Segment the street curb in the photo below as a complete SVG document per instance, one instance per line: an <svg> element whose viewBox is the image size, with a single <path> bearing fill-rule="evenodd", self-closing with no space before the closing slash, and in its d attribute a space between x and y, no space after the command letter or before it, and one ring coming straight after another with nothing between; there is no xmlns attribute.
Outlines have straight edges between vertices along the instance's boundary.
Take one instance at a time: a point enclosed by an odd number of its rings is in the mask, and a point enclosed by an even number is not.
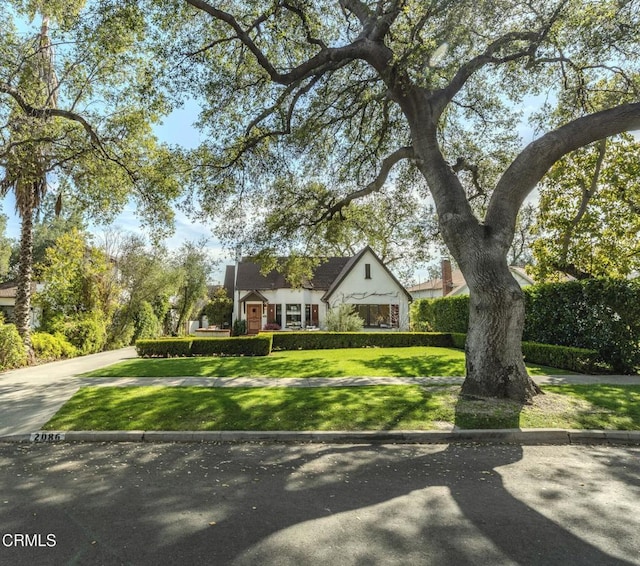
<svg viewBox="0 0 640 566"><path fill-rule="evenodd" d="M230 431L47 431L16 435L0 436L0 443L31 443L42 444L78 442L189 442L246 443L256 442L269 443L387 443L410 444L442 444L466 442L519 444L523 445L558 444L640 444L640 431L545 429L472 429L468 430L433 431Z"/></svg>

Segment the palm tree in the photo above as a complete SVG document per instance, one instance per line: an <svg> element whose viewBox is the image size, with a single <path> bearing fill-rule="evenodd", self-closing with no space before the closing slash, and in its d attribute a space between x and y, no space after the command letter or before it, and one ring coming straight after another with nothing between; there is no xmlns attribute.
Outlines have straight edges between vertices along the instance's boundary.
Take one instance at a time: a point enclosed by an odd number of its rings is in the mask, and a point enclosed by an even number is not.
<svg viewBox="0 0 640 566"><path fill-rule="evenodd" d="M51 139L47 132L49 119L45 116L35 113L27 114L21 109L16 109L12 116L12 148L6 162L4 179L0 182L0 195L4 196L11 190L15 196L16 210L21 220L20 251L15 309L14 313L16 326L23 340L30 359L34 356L30 338L30 318L33 263L33 225L34 217L47 190L47 180L48 160L47 142ZM20 84L23 98L30 100L32 107L43 109L56 108L58 83L54 68L54 53L49 34L49 16L43 16L40 32L34 43L35 50L30 57L26 57Z"/></svg>

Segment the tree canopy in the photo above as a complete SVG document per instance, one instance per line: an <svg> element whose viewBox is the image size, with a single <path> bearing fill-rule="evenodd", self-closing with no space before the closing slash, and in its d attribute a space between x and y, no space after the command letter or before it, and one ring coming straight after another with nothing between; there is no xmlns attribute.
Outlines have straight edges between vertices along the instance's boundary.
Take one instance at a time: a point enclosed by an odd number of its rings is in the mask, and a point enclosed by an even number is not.
<svg viewBox="0 0 640 566"><path fill-rule="evenodd" d="M534 276L538 280L549 280L564 274L580 279L595 277L626 277L640 269L640 162L637 157L640 153L640 143L628 135L592 145L575 152L556 164L540 188L540 210L535 232L538 237L533 244L535 260Z"/></svg>
<svg viewBox="0 0 640 566"><path fill-rule="evenodd" d="M434 200L441 236L464 274L471 293L465 393L528 399L538 391L526 374L520 349L525 300L506 266L506 256L514 238L518 213L528 195L561 157L604 138L640 128L639 74L640 4L639 0L473 0L340 0L174 1L168 11L166 2L147 0L141 7L165 32L159 49L173 69L165 83L202 101L201 127L211 138L192 155L194 185L202 212L225 217L224 229L238 237L249 230L265 230L260 220L267 215L298 218L300 224L290 245L302 250L315 239L316 226L342 216L352 203L391 186ZM518 133L529 96L548 100L537 120L540 130L537 138L524 147ZM278 186L296 178L306 181L290 185L297 194L289 208L278 208ZM307 227L310 209L317 220Z"/></svg>

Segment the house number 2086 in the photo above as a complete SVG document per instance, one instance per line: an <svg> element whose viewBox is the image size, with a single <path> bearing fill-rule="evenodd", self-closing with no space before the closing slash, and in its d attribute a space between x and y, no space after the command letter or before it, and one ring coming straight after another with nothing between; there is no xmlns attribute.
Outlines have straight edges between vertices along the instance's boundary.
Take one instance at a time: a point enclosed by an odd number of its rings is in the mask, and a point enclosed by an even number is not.
<svg viewBox="0 0 640 566"><path fill-rule="evenodd" d="M37 432L31 434L30 439L31 442L52 442L63 441L65 437L64 433L52 432L53 433Z"/></svg>

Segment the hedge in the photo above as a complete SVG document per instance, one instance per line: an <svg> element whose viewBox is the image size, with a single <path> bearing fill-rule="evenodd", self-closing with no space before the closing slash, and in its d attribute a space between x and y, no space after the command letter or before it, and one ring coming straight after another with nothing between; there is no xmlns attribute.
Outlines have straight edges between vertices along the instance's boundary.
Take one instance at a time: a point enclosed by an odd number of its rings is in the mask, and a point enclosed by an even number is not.
<svg viewBox="0 0 640 566"><path fill-rule="evenodd" d="M191 355L198 356L267 356L271 353L272 345L272 339L271 335L259 335L261 336L222 338L194 338L191 347Z"/></svg>
<svg viewBox="0 0 640 566"><path fill-rule="evenodd" d="M192 338L173 338L169 339L162 339L152 340L148 339L136 341L136 348L137 354L141 357L186 357L191 356L191 348Z"/></svg>
<svg viewBox="0 0 640 566"><path fill-rule="evenodd" d="M411 303L410 314L412 329L421 331L466 333L468 327L469 297L464 295L437 299L419 299Z"/></svg>
<svg viewBox="0 0 640 566"><path fill-rule="evenodd" d="M203 356L268 356L271 351L271 344L272 340L270 334L261 336L226 338L180 338L149 340L137 340L136 345L136 351L140 357L180 357Z"/></svg>
<svg viewBox="0 0 640 566"><path fill-rule="evenodd" d="M611 366L615 372L634 373L640 365L640 280L593 279L589 280L537 285L524 288L525 302L525 312L524 341L572 347L597 351L602 361ZM466 333L468 326L469 296L464 296L438 299L422 299L414 301L411 310L413 328L426 328L438 332Z"/></svg>
<svg viewBox="0 0 640 566"><path fill-rule="evenodd" d="M612 366L614 371L621 373L633 373L640 365L640 280L593 279L555 284L538 285L525 289L526 305L526 317L524 333L524 340L597 350L604 361Z"/></svg>
<svg viewBox="0 0 640 566"><path fill-rule="evenodd" d="M606 369L603 366L599 352L592 350L580 348L537 343L525 341L521 344L525 362L538 364L583 373L591 374L601 372Z"/></svg>
<svg viewBox="0 0 640 566"><path fill-rule="evenodd" d="M273 351L297 350L337 349L342 348L431 346L436 347L449 347L453 345L451 335L447 333L401 332L321 332L315 331L293 332L286 331L273 333Z"/></svg>
<svg viewBox="0 0 640 566"><path fill-rule="evenodd" d="M522 341L522 350L525 362L538 364L560 369L590 374L602 372L607 369L603 363L600 354L595 350L538 343L534 342ZM454 348L465 349L466 339L466 333L452 333L451 336Z"/></svg>

